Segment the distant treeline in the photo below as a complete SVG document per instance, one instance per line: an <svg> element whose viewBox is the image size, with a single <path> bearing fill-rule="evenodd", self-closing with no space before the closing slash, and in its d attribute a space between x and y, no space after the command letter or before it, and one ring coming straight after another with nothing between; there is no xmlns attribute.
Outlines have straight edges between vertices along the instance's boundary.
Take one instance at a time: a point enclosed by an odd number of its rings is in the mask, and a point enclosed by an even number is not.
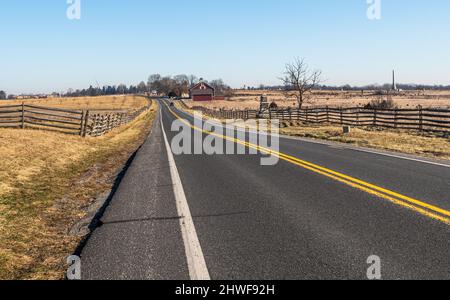
<svg viewBox="0 0 450 300"><path fill-rule="evenodd" d="M91 96L117 95L128 94L148 93L152 94L176 96L180 97L189 93L189 88L191 87L200 81L203 81L208 83L215 88L217 93L223 93L231 89L229 86L224 83L222 79L213 80L209 82L194 75L190 75L162 76L159 74L154 74L149 76L146 84L143 80L137 86L132 85L128 86L121 84L117 86L103 86L102 88L90 86L88 89L76 90L69 89L63 96L68 97Z"/></svg>
<svg viewBox="0 0 450 300"><path fill-rule="evenodd" d="M191 87L200 81L206 82L216 89L216 94L221 95L226 95L232 89L220 79L209 81L204 80L194 75L184 75L184 74L173 76L162 76L159 74L154 74L149 76L147 82L143 81L136 85L132 85L128 86L124 84L109 86L97 87L91 86L85 89L70 89L65 93L53 93L49 95L20 95L19 97L45 98L50 96L53 97L89 97L115 95L134 94L142 94L146 93L158 95L164 95L181 97L188 94ZM14 95L7 95L4 91L0 91L0 100L9 99L15 99L18 97Z"/></svg>
<svg viewBox="0 0 450 300"><path fill-rule="evenodd" d="M75 97L98 96L133 94L142 94L147 93L161 95L183 96L189 92L189 88L201 80L208 83L216 89L216 94L228 96L232 89L220 79L209 81L204 80L193 75L162 76L158 74L154 74L148 77L147 83L143 81L136 85L132 85L128 86L124 84L109 86L97 87L91 86L86 89L70 89L65 93L54 93L47 95L40 94L34 95L25 95L36 98L45 98L50 96L55 97ZM316 87L315 90L336 91L350 91L373 90L385 91L392 89L392 84L386 84L382 85L376 85L358 86L344 85L340 86L322 85ZM450 85L429 85L407 84L396 84L397 88L401 90L450 90ZM244 87L244 89L251 90L258 90L262 89L269 90L283 90L287 89L284 85L272 86L261 85L257 87ZM0 100L13 99L17 99L16 95L8 94L4 91L0 89Z"/></svg>
<svg viewBox="0 0 450 300"><path fill-rule="evenodd" d="M147 92L147 85L143 82L142 82L136 86L132 85L128 86L124 84L120 84L117 86L111 86L95 87L91 86L86 89L76 89L78 90L69 89L66 93L60 96L67 97L83 97L90 96L88 97L102 96L113 95L134 94L143 93Z"/></svg>
<svg viewBox="0 0 450 300"><path fill-rule="evenodd" d="M322 85L315 87L316 90L341 91L350 91L373 90L380 90L380 91L392 89L392 84L386 84L382 85L376 85L358 86L344 85L340 86L336 86ZM450 85L429 85L407 84L396 84L397 89L408 91L409 90L450 90ZM269 86L261 85L257 87L246 87L243 89L254 90L259 90L263 89L268 90L284 90L287 88L283 85L273 86Z"/></svg>

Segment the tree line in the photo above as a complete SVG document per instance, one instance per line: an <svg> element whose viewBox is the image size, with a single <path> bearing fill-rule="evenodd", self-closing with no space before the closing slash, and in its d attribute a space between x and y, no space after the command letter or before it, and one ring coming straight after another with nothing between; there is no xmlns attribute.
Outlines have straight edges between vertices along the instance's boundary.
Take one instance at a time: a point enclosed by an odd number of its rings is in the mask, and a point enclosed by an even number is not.
<svg viewBox="0 0 450 300"><path fill-rule="evenodd" d="M128 86L124 84L114 85L106 85L102 87L99 86L95 87L91 85L89 88L81 89L70 89L65 93L61 94L57 93L53 93L52 96L69 97L89 97L115 95L134 94L142 94L146 93L158 95L162 95L178 97L182 97L188 94L190 88L199 82L202 81L210 85L215 88L216 94L225 96L231 94L231 87L224 83L222 79L207 81L194 75L189 75L163 76L159 74L151 74L146 82L142 81L136 85L130 85ZM14 99L16 95L7 95L5 91L0 91L0 100L10 99Z"/></svg>
<svg viewBox="0 0 450 300"><path fill-rule="evenodd" d="M7 95L5 91L1 90L0 93L0 100L6 100L7 99Z"/></svg>
<svg viewBox="0 0 450 300"><path fill-rule="evenodd" d="M188 94L191 87L201 81L209 84L215 89L217 95L227 96L231 96L233 90L221 79L207 81L194 75L187 75L183 74L174 76L163 76L159 74L153 74L148 77L147 82L142 81L136 85L128 85L123 84L98 87L91 86L85 89L70 89L65 93L61 94L57 93L50 94L54 97L77 97L118 95L129 94L143 94L145 93L178 97L182 97ZM348 85L338 86L330 86L321 84L321 72L316 70L310 70L304 59L297 58L293 63L287 64L282 79L283 85L271 86L260 85L259 87L244 87L244 89L255 90L259 89L274 90L283 90L287 92L294 92L297 97L300 107L310 96L312 90L328 90L332 91L337 90L351 91L370 90L380 91L389 90L392 86L391 84L379 85L355 86ZM397 88L401 90L450 90L450 86L438 85L429 85L397 84ZM9 95L4 91L0 89L0 100L15 99L15 95Z"/></svg>
<svg viewBox="0 0 450 300"><path fill-rule="evenodd" d="M147 83L147 86L150 92L161 95L162 94L170 96L176 96L181 97L189 93L189 89L199 82L201 81L207 83L213 87L218 95L226 95L230 93L231 87L224 83L223 79L218 79L210 81L207 81L194 75L186 75L166 76L162 76L159 74L154 74L149 76Z"/></svg>
<svg viewBox="0 0 450 300"><path fill-rule="evenodd" d="M69 89L62 97L85 97L87 96L92 97L99 96L118 95L131 94L146 93L148 90L145 82L142 82L137 85L132 85L128 86L124 84L120 84L116 86L112 86L94 87L92 85L86 89L76 89L78 90Z"/></svg>

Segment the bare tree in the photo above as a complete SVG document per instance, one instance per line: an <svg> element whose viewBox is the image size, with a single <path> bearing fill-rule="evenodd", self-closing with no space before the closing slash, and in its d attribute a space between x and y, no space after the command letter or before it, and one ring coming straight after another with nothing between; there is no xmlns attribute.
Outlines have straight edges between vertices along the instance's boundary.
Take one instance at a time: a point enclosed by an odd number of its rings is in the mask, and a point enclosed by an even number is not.
<svg viewBox="0 0 450 300"><path fill-rule="evenodd" d="M177 89L176 83L172 77L173 76L166 76L162 78L161 79L160 83L161 90L160 92L166 95L173 94L171 93L176 93L176 87Z"/></svg>
<svg viewBox="0 0 450 300"><path fill-rule="evenodd" d="M231 89L227 84L226 85L222 79L217 79L209 82L208 82L215 90L217 95L224 95Z"/></svg>
<svg viewBox="0 0 450 300"><path fill-rule="evenodd" d="M148 88L152 91L156 91L157 94L161 93L161 82L162 76L159 74L154 74L149 76L147 84Z"/></svg>
<svg viewBox="0 0 450 300"><path fill-rule="evenodd" d="M303 58L296 58L294 62L286 64L284 75L285 76L279 79L282 80L286 87L286 92L287 96L292 96L296 98L298 105L299 109L303 108L303 104L311 100L312 94L312 89L321 82L322 71L318 70L311 70L308 65Z"/></svg>
<svg viewBox="0 0 450 300"><path fill-rule="evenodd" d="M182 74L180 75L176 75L174 78L174 79L176 86L176 91L177 95L181 97L182 96L189 93L190 83L189 77L186 75Z"/></svg>
<svg viewBox="0 0 450 300"><path fill-rule="evenodd" d="M137 89L138 93L143 93L147 92L148 88L147 89L147 84L143 81L142 81L138 84Z"/></svg>
<svg viewBox="0 0 450 300"><path fill-rule="evenodd" d="M119 84L117 87L117 93L121 95L125 94L127 90L127 86L124 84Z"/></svg>
<svg viewBox="0 0 450 300"><path fill-rule="evenodd" d="M194 85L198 83L198 80L197 76L193 75L189 75L188 78L189 82L189 86L190 88L194 86Z"/></svg>
<svg viewBox="0 0 450 300"><path fill-rule="evenodd" d="M7 96L6 92L2 91L0 91L0 100L4 100L7 99Z"/></svg>

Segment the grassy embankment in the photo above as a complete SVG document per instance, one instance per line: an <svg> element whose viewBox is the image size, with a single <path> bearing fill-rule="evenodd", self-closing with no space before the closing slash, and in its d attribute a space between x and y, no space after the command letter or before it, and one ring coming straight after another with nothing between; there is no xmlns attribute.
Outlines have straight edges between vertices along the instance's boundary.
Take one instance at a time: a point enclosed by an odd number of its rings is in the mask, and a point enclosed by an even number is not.
<svg viewBox="0 0 450 300"><path fill-rule="evenodd" d="M66 257L72 253L82 237L68 235L72 226L85 216L89 207L99 194L105 193L113 186L115 178L131 155L141 145L151 129L156 112L156 102L149 113L145 113L132 122L102 137L96 138L85 138L34 130L0 129L0 205L0 279L62 279L64 275ZM72 106L91 108L96 107L102 110L122 108L125 106L115 106L111 103L98 103L98 98L85 99ZM129 108L138 108L139 103L145 103L145 99L136 97L137 102L125 104Z"/></svg>

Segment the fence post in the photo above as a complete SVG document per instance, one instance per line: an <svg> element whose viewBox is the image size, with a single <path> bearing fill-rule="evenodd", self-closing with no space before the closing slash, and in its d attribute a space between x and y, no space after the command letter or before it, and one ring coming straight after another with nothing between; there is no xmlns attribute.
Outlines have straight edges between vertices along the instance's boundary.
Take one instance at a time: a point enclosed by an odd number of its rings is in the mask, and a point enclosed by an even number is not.
<svg viewBox="0 0 450 300"><path fill-rule="evenodd" d="M117 127L117 114L113 114L112 117L112 123L111 128L113 129Z"/></svg>
<svg viewBox="0 0 450 300"><path fill-rule="evenodd" d="M305 108L306 119L306 123L309 123L309 108Z"/></svg>
<svg viewBox="0 0 450 300"><path fill-rule="evenodd" d="M24 129L25 127L25 109L24 102L22 102L21 120L21 128Z"/></svg>
<svg viewBox="0 0 450 300"><path fill-rule="evenodd" d="M83 110L81 115L80 126L80 131L79 135L82 136L83 136L84 121L85 119L85 111Z"/></svg>
<svg viewBox="0 0 450 300"><path fill-rule="evenodd" d="M107 132L111 131L111 115L109 114L107 118L107 130L106 130Z"/></svg>
<svg viewBox="0 0 450 300"><path fill-rule="evenodd" d="M89 120L89 112L90 114L89 110L87 110L84 117L84 122L82 131L83 133L82 132L82 137L86 137L87 133L87 129Z"/></svg>
<svg viewBox="0 0 450 300"><path fill-rule="evenodd" d="M359 106L356 111L356 126L359 127L360 125L359 116L360 110Z"/></svg>
<svg viewBox="0 0 450 300"><path fill-rule="evenodd" d="M316 124L319 124L319 113L317 107L316 109L316 113L315 111L316 115Z"/></svg>
<svg viewBox="0 0 450 300"><path fill-rule="evenodd" d="M419 130L422 131L423 131L423 108L420 104L419 106Z"/></svg>
<svg viewBox="0 0 450 300"><path fill-rule="evenodd" d="M91 127L90 136L94 136L95 134L96 123L97 115L93 115ZM87 132L86 133L87 135Z"/></svg>
<svg viewBox="0 0 450 300"><path fill-rule="evenodd" d="M344 125L343 116L343 109L344 108L340 107L340 113L341 125Z"/></svg>
<svg viewBox="0 0 450 300"><path fill-rule="evenodd" d="M327 123L330 123L329 112L329 106L326 106L326 113Z"/></svg>
<svg viewBox="0 0 450 300"><path fill-rule="evenodd" d="M98 115L98 122L97 124L99 132L98 131L99 136L103 135L104 133L105 119L104 115Z"/></svg>
<svg viewBox="0 0 450 300"><path fill-rule="evenodd" d="M377 109L374 109L373 111L374 113L373 126L376 127L377 121Z"/></svg>
<svg viewBox="0 0 450 300"><path fill-rule="evenodd" d="M98 125L98 120L99 122L98 115L99 114L95 114L93 119L92 130L91 134L92 136L96 136Z"/></svg>
<svg viewBox="0 0 450 300"><path fill-rule="evenodd" d="M398 110L396 107L394 110L394 128L397 128L398 126Z"/></svg>
<svg viewBox="0 0 450 300"><path fill-rule="evenodd" d="M103 135L105 132L105 128L106 120L104 115L100 116L99 117L99 126L100 132L99 130L99 135Z"/></svg>

